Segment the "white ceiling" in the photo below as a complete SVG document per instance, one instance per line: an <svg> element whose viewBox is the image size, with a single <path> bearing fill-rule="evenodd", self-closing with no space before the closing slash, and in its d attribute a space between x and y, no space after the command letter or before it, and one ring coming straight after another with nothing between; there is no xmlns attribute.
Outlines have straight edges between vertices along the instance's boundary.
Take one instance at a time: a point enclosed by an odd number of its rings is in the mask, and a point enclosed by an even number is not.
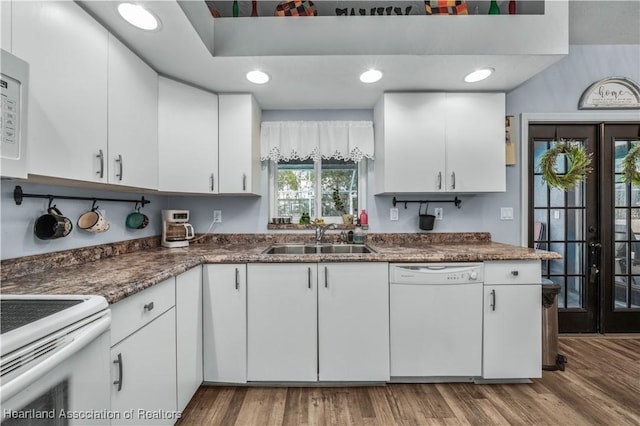
<svg viewBox="0 0 640 426"><path fill-rule="evenodd" d="M384 91L437 90L509 91L560 59L562 55L544 55L410 54L326 54L317 55L225 56L212 56L180 6L174 1L150 1L144 2L162 19L161 31L148 33L131 27L118 16L115 9L117 3L112 1L87 1L80 4L161 74L219 93L232 92L253 92L263 109L370 109ZM640 18L640 1L605 2L581 1L569 5L569 37L572 44L585 44L640 43L637 15ZM470 87L461 81L466 72L481 66L491 66L497 70L493 77ZM260 86L249 83L244 76L247 70L257 67L267 70L273 79L268 84ZM358 75L365 69L373 66L385 71L384 79L377 83L366 85L358 81ZM274 36L271 42L287 44L285 40ZM198 0L192 6L202 6L205 13L204 1Z"/></svg>

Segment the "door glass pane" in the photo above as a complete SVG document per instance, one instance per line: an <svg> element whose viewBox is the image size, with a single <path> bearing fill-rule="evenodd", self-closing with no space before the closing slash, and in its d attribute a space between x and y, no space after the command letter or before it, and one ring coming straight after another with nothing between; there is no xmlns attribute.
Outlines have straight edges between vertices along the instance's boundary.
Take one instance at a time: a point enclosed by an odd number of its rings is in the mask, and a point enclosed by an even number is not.
<svg viewBox="0 0 640 426"><path fill-rule="evenodd" d="M628 263L628 255L627 257L628 249L628 243L624 242L615 242L614 261L614 273L619 274L625 274L629 273Z"/></svg>
<svg viewBox="0 0 640 426"><path fill-rule="evenodd" d="M538 175L534 177L534 207L547 207L547 195L548 193L546 184L542 180L542 176Z"/></svg>
<svg viewBox="0 0 640 426"><path fill-rule="evenodd" d="M580 308L584 305L582 300L584 292L582 287L583 279L582 277L573 277L569 276L571 277L567 277L567 308Z"/></svg>
<svg viewBox="0 0 640 426"><path fill-rule="evenodd" d="M557 275L564 274L564 268L565 256L564 243L550 243L550 250L558 253L564 258L560 259L554 259L550 260L550 274Z"/></svg>
<svg viewBox="0 0 640 426"><path fill-rule="evenodd" d="M553 283L560 285L560 291L558 295L558 307L561 308L565 308L565 295L566 291L565 278L564 276L554 276L550 277L550 278Z"/></svg>
<svg viewBox="0 0 640 426"><path fill-rule="evenodd" d="M569 274L582 274L584 270L583 265L583 243L568 243L566 256L567 272Z"/></svg>
<svg viewBox="0 0 640 426"><path fill-rule="evenodd" d="M572 209L567 211L567 240L584 240L584 209L575 210L577 209Z"/></svg>
<svg viewBox="0 0 640 426"><path fill-rule="evenodd" d="M628 304L628 294L627 290L628 286L628 278L625 276L615 276L614 289L614 309L623 309L627 308Z"/></svg>
<svg viewBox="0 0 640 426"><path fill-rule="evenodd" d="M579 182L576 186L572 188L567 191L567 205L573 207L580 207L584 205L584 182Z"/></svg>
<svg viewBox="0 0 640 426"><path fill-rule="evenodd" d="M550 188L549 192L550 202L550 206L555 207L564 207L565 205L565 192L560 190L561 189L554 188Z"/></svg>
<svg viewBox="0 0 640 426"><path fill-rule="evenodd" d="M628 197L627 193L628 185L624 182L622 180L621 176L616 176L616 181L614 187L614 206L626 206L628 201Z"/></svg>
<svg viewBox="0 0 640 426"><path fill-rule="evenodd" d="M551 209L550 230L550 239L556 241L563 241L565 238L565 224L564 215L565 211L560 209Z"/></svg>
<svg viewBox="0 0 640 426"><path fill-rule="evenodd" d="M548 147L548 142L546 141L534 141L534 165L538 165L543 154L547 151ZM540 170L536 170L537 173Z"/></svg>
<svg viewBox="0 0 640 426"><path fill-rule="evenodd" d="M614 173L621 173L623 168L623 159L626 155L628 151L628 143L625 141L616 141L614 149L615 149L614 161Z"/></svg>

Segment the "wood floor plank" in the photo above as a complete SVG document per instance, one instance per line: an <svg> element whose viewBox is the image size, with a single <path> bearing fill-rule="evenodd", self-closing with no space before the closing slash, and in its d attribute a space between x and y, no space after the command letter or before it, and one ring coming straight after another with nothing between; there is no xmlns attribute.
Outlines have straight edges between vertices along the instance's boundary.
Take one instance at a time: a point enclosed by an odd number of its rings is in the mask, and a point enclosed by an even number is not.
<svg viewBox="0 0 640 426"><path fill-rule="evenodd" d="M279 387L239 386L201 387L183 413L178 425L296 426L349 425L367 426L442 425L568 425L572 426L611 425L640 425L640 335L610 336L561 336L558 351L569 358L565 371L544 371L541 379L535 379L529 384L504 384L478 385L469 383L431 384L389 384L385 386L359 387Z"/></svg>

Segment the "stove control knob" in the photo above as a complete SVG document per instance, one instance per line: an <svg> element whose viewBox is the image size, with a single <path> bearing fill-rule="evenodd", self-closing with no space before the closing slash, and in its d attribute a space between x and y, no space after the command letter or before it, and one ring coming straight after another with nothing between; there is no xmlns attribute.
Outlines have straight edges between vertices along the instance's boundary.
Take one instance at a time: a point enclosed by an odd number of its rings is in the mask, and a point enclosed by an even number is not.
<svg viewBox="0 0 640 426"><path fill-rule="evenodd" d="M475 271L471 271L469 274L469 279L473 281L477 280L478 278L478 273Z"/></svg>

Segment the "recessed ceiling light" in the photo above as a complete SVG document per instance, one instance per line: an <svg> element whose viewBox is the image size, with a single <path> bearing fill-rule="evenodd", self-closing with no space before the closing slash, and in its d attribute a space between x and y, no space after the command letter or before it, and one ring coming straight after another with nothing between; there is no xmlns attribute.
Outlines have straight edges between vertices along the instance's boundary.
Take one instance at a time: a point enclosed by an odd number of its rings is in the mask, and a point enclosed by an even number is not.
<svg viewBox="0 0 640 426"><path fill-rule="evenodd" d="M492 68L484 68L486 69L482 69L476 70L472 72L465 76L464 81L468 83L471 83L478 82L487 78L493 73L494 69Z"/></svg>
<svg viewBox="0 0 640 426"><path fill-rule="evenodd" d="M267 83L270 79L269 75L266 73L262 71L258 70L255 70L247 72L246 77L249 81L255 84L263 84Z"/></svg>
<svg viewBox="0 0 640 426"><path fill-rule="evenodd" d="M381 71L374 69L370 69L367 71L363 72L360 76L360 81L364 83L374 83L378 81L382 78L383 73Z"/></svg>
<svg viewBox="0 0 640 426"><path fill-rule="evenodd" d="M137 4L129 3L120 3L117 8L119 13L128 23L141 29L151 31L159 28L160 22L158 18L153 14L142 6Z"/></svg>

